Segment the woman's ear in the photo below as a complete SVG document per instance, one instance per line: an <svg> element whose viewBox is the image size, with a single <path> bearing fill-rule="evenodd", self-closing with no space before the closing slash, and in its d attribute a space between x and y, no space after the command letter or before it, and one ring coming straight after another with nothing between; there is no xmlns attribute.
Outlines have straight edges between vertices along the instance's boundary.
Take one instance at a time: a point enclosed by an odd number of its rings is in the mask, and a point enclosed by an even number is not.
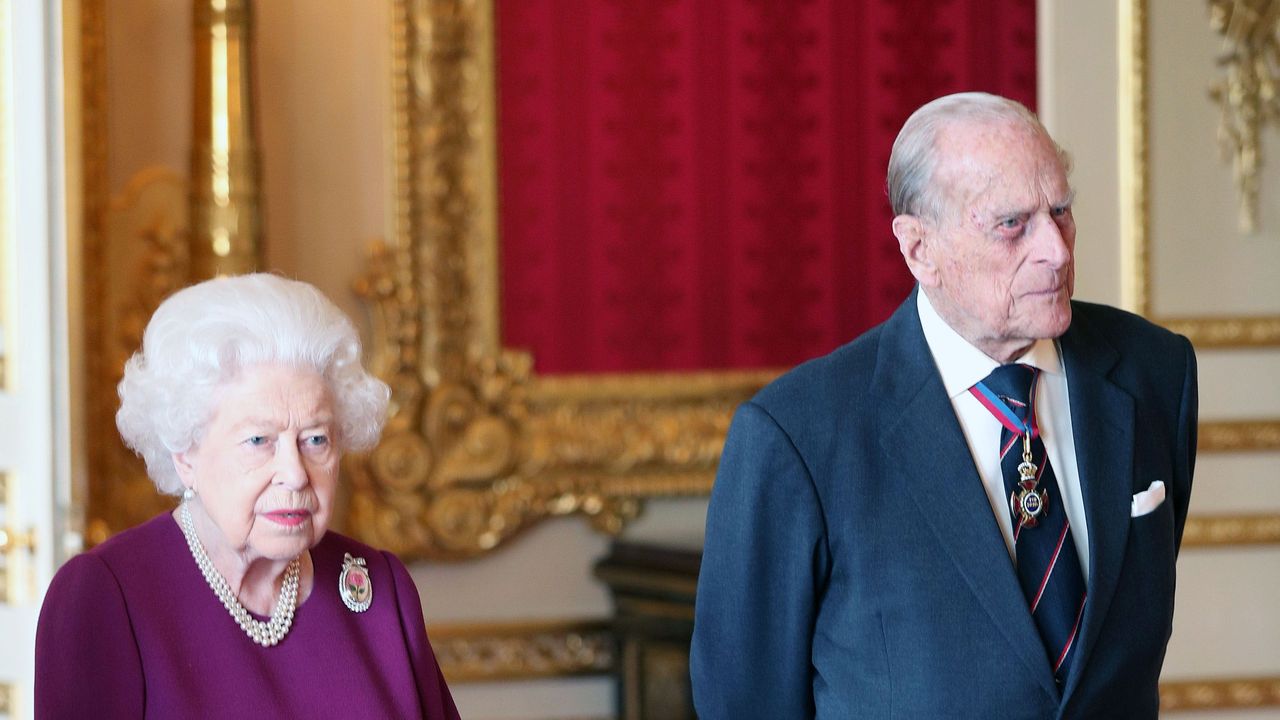
<svg viewBox="0 0 1280 720"><path fill-rule="evenodd" d="M194 467L192 462L191 451L171 453L172 462L179 477L185 487L194 490L195 482Z"/></svg>
<svg viewBox="0 0 1280 720"><path fill-rule="evenodd" d="M926 226L926 221L915 215L902 214L896 216L892 223L892 230L899 243L899 247L910 272L923 287L935 287L937 283L937 269L932 257L933 245Z"/></svg>

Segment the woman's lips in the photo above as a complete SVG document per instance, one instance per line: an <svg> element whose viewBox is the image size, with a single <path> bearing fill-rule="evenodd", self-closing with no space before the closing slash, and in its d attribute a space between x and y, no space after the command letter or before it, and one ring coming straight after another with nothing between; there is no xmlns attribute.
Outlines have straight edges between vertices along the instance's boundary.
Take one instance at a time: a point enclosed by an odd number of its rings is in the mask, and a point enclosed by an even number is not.
<svg viewBox="0 0 1280 720"><path fill-rule="evenodd" d="M310 519L311 515L309 511L302 509L289 509L287 510L278 510L265 513L265 517L278 524L289 527L298 526Z"/></svg>

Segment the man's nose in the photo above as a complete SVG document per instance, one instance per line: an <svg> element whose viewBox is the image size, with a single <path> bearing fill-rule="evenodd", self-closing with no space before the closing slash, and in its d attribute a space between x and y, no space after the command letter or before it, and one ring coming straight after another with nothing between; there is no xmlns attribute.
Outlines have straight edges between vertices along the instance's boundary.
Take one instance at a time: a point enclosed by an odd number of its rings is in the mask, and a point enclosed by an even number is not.
<svg viewBox="0 0 1280 720"><path fill-rule="evenodd" d="M1068 237L1065 231L1052 216L1046 215L1039 220L1035 229L1035 246L1038 260L1056 269L1064 267L1070 263L1072 255L1072 251Z"/></svg>

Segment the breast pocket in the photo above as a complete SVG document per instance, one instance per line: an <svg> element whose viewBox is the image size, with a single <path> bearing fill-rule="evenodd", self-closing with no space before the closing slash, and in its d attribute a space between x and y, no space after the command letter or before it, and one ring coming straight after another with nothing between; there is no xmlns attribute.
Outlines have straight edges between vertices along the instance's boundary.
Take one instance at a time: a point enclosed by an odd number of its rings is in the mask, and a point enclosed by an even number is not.
<svg viewBox="0 0 1280 720"><path fill-rule="evenodd" d="M1175 579L1175 565L1177 553L1175 545L1173 504L1167 496L1157 507L1142 515L1130 518L1129 535L1124 563L1124 583L1133 585L1150 603L1162 598L1167 602L1171 612Z"/></svg>

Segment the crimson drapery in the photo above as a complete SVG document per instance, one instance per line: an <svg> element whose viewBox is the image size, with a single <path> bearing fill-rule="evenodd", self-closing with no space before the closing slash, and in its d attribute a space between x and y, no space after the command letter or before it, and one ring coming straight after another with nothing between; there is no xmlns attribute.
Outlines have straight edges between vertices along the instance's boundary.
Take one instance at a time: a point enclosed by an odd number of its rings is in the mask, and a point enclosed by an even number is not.
<svg viewBox="0 0 1280 720"><path fill-rule="evenodd" d="M887 317L913 284L892 238L884 178L891 142L910 111L935 96L962 90L987 90L1033 105L1035 96L1035 0L497 0L502 323L504 345L532 350L539 373L707 369L786 366L830 350Z"/></svg>

